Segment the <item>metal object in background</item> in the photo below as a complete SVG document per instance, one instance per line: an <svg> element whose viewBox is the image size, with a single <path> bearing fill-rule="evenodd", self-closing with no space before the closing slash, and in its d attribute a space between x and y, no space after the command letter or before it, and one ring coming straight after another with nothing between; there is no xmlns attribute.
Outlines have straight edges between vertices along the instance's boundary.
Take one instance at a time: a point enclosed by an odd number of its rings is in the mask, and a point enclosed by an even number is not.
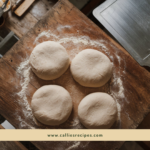
<svg viewBox="0 0 150 150"><path fill-rule="evenodd" d="M15 127L6 120L1 124L5 129L15 129Z"/></svg>
<svg viewBox="0 0 150 150"><path fill-rule="evenodd" d="M93 14L103 25L117 40L132 56L141 66L150 66L150 0L107 0L93 11Z"/></svg>
<svg viewBox="0 0 150 150"><path fill-rule="evenodd" d="M4 12L4 8L5 9L9 0L6 0L3 4L1 8L0 6L0 16L1 18Z"/></svg>
<svg viewBox="0 0 150 150"><path fill-rule="evenodd" d="M20 39L14 34L15 33L11 31L11 32L6 29L7 28L2 27L0 30L0 58L2 58L5 53L9 50L10 50L10 48ZM12 126L7 120L6 121L4 117L0 115L0 124L6 129L15 129L14 126Z"/></svg>
<svg viewBox="0 0 150 150"><path fill-rule="evenodd" d="M3 39L0 35L0 58L15 44L19 39L14 33L12 30L11 32L9 32L7 36L4 38Z"/></svg>

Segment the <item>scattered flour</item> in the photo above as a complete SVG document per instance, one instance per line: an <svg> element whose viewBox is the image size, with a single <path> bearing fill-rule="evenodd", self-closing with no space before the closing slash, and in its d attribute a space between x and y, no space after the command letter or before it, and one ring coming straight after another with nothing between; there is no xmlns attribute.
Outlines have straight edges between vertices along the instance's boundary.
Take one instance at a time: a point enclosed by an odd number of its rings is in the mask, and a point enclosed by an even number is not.
<svg viewBox="0 0 150 150"><path fill-rule="evenodd" d="M72 121L70 126L76 126L80 123L79 119L75 118L73 121L73 123Z"/></svg>
<svg viewBox="0 0 150 150"><path fill-rule="evenodd" d="M37 36L34 42L34 44L39 44L38 41L41 37L46 36L47 38L51 36L57 39L58 38L54 33L53 35L49 29L48 31L44 31Z"/></svg>
<svg viewBox="0 0 150 150"><path fill-rule="evenodd" d="M113 97L116 101L117 108L118 112L118 121L121 121L121 106L119 102L120 100L125 98L124 91L123 81L122 81L120 76L121 74L120 70L121 60L120 56L116 53L116 57L118 61L119 65L119 70L118 75L116 74L114 74L114 78L112 82L113 82L114 86L117 86L118 90L119 91L113 91L113 90L112 88L110 92ZM115 58L111 57L112 60L115 60L113 59ZM122 72L125 74L125 71ZM119 74L119 78L118 76Z"/></svg>
<svg viewBox="0 0 150 150"><path fill-rule="evenodd" d="M121 60L120 56L116 53L116 57L118 61L119 65L119 70L118 75L116 74L114 74L114 77L113 84L118 87L118 91L117 92L112 90L111 89L111 94L116 101L118 113L118 121L121 121L121 106L119 102L120 100L124 99L125 100L124 90L123 81L122 81L120 76L121 74L120 66L121 64ZM125 70L123 70L124 75L125 74ZM119 78L118 76L119 74Z"/></svg>
<svg viewBox="0 0 150 150"><path fill-rule="evenodd" d="M79 43L81 44L95 46L99 46L104 50L108 49L107 48L105 45L103 40L95 41L96 40L92 40L88 37L84 36L73 37L75 36L60 38L59 40L59 36L54 35L56 34L51 33L51 32L49 29L48 31L44 31L37 36L34 42L34 44L39 44L38 41L41 37L46 36L47 38L51 37L52 39L53 40L54 40L59 43L66 43L71 42L75 44L79 44Z"/></svg>
<svg viewBox="0 0 150 150"><path fill-rule="evenodd" d="M84 148L88 146L90 142L86 142L82 147Z"/></svg>
<svg viewBox="0 0 150 150"><path fill-rule="evenodd" d="M20 123L20 125L19 123L20 128L25 128L32 129L36 129L30 125L26 122L19 116L18 119Z"/></svg>
<svg viewBox="0 0 150 150"><path fill-rule="evenodd" d="M72 27L70 25L66 25L62 26L64 25L60 25L57 27L57 31L61 31L63 29L70 29Z"/></svg>
<svg viewBox="0 0 150 150"><path fill-rule="evenodd" d="M124 92L123 82L122 81L120 77L116 78L115 78L113 82L115 85L116 86L118 87L118 91L117 92L112 90L110 91L112 92L110 92L113 97L116 101L118 112L118 120L121 120L121 114L120 116L121 112L121 106L118 101L119 99L123 99L125 97Z"/></svg>
<svg viewBox="0 0 150 150"><path fill-rule="evenodd" d="M77 147L79 146L81 142L74 142L74 144L65 150L71 150L75 148L79 148Z"/></svg>
<svg viewBox="0 0 150 150"><path fill-rule="evenodd" d="M118 97L120 98L124 98L125 97L124 93L124 89L122 80L119 78L117 78L116 82L117 86L118 84L119 90L117 94Z"/></svg>
<svg viewBox="0 0 150 150"><path fill-rule="evenodd" d="M118 60L120 66L121 60L121 59L117 54L116 56Z"/></svg>
<svg viewBox="0 0 150 150"><path fill-rule="evenodd" d="M119 101L116 101L117 103L118 117L118 120L121 120L121 114L120 116L121 112L121 105L117 102Z"/></svg>
<svg viewBox="0 0 150 150"><path fill-rule="evenodd" d="M31 68L29 64L29 60L25 60L27 61L22 62L18 68L17 71L19 74L24 75L21 78L21 83L20 83L22 88L20 92L16 94L20 97L20 99L19 104L22 106L22 110L24 114L24 116L31 119L32 119L35 123L36 121L32 113L32 111L27 99L26 93L28 88L28 85L30 81L30 74ZM20 126L24 127L25 125L30 126L20 118L19 117L19 121L21 121L21 125Z"/></svg>
<svg viewBox="0 0 150 150"><path fill-rule="evenodd" d="M28 85L30 81L30 77L29 79L31 67L29 65L29 60L25 60L27 61L22 62L18 68L17 71L19 74L23 75L21 82L21 86L22 88L20 92L18 93L19 97L23 100L23 103L28 111L31 111L31 109L29 105L27 100L26 93L28 86Z"/></svg>

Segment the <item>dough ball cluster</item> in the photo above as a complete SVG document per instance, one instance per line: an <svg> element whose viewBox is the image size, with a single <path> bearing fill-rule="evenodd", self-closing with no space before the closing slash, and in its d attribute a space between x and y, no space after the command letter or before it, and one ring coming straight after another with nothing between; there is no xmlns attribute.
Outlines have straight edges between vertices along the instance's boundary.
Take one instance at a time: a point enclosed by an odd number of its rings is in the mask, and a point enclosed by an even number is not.
<svg viewBox="0 0 150 150"><path fill-rule="evenodd" d="M38 89L34 94L31 102L31 106L33 111L33 113L37 120L44 124L53 126L62 124L68 119L71 113L72 109L72 100L70 95L68 91L62 87L57 85L47 85ZM108 57L102 53L96 50L92 49L87 49L82 51L78 54L76 56L72 61L70 69L73 77L80 85L87 87L98 87L102 86L108 82L112 75L112 65ZM30 64L34 73L40 78L44 80L52 80L58 78L66 71L69 66L70 62L69 57L66 50L63 46L56 42L51 41L47 41L40 44L35 47L31 54L30 59ZM115 121L117 114L117 110L115 102L111 96L105 93L98 92L94 93L88 95L83 99L79 105L78 109L78 113L79 119L83 125L87 128L92 129L106 129L111 127Z"/></svg>

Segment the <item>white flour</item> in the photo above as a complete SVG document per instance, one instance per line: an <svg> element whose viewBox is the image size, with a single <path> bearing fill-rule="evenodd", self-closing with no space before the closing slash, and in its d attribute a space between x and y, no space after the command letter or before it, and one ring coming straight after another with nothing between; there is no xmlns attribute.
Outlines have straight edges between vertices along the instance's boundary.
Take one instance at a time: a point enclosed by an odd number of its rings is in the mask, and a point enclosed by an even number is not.
<svg viewBox="0 0 150 150"><path fill-rule="evenodd" d="M20 83L22 88L20 92L16 94L20 97L20 99L19 103L22 107L22 110L24 114L24 116L31 119L35 122L35 119L32 113L31 107L30 106L28 102L26 94L27 94L28 85L30 81L30 74L31 68L29 64L29 60L25 60L27 61L22 62L18 68L17 71L20 75L23 75L23 77L21 77L21 83ZM23 119L19 118L19 119L21 122L22 127L24 126L22 125L26 125L28 124L21 120Z"/></svg>
<svg viewBox="0 0 150 150"><path fill-rule="evenodd" d="M116 84L118 85L119 89L118 94L117 92L117 97L120 98L124 98L125 97L124 93L124 89L122 80L119 78L116 79Z"/></svg>
<svg viewBox="0 0 150 150"><path fill-rule="evenodd" d="M73 121L73 123L72 121L70 126L76 126L80 123L79 119L75 118Z"/></svg>
<svg viewBox="0 0 150 150"><path fill-rule="evenodd" d="M20 122L19 126L21 126L18 128L25 128L32 129L36 129L27 123L19 116L18 119L19 123Z"/></svg>
<svg viewBox="0 0 150 150"><path fill-rule="evenodd" d="M103 40L95 41L96 40L91 40L89 37L85 36L80 36L76 37L74 36L68 37L64 37L59 39L59 36L56 35L52 33L51 32L49 29L48 31L44 31L37 36L34 42L34 44L39 44L38 41L41 37L46 36L47 38L51 37L52 39L53 40L59 43L67 43L71 42L75 44L81 44L94 46L98 46L102 48L103 50L107 49L105 45Z"/></svg>
<svg viewBox="0 0 150 150"><path fill-rule="evenodd" d="M25 100L27 100L25 93L27 89L28 84L30 80L29 77L30 73L30 69L31 69L29 65L29 60L22 62L18 68L17 71L19 73L22 75L23 75L23 77L21 83L22 89L18 94L19 96Z"/></svg>
<svg viewBox="0 0 150 150"><path fill-rule="evenodd" d="M72 122L69 123L70 128L75 129L82 129L82 126L78 118L74 118Z"/></svg>
<svg viewBox="0 0 150 150"><path fill-rule="evenodd" d="M34 44L39 44L38 41L41 37L46 36L47 38L51 36L57 39L58 38L54 33L53 35L49 29L48 31L44 31L37 36L34 42Z"/></svg>
<svg viewBox="0 0 150 150"><path fill-rule="evenodd" d="M30 68L29 64L29 60L26 61L21 63L17 70L17 72L21 74L22 75L23 75L21 82L21 86L22 88L20 92L18 93L19 97L23 100L23 103L28 111L31 111L31 109L29 105L27 100L26 93L28 86L28 85L30 81L30 77L29 79L30 73L31 66Z"/></svg>
<svg viewBox="0 0 150 150"><path fill-rule="evenodd" d="M84 148L88 146L90 142L86 142L82 147Z"/></svg>
<svg viewBox="0 0 150 150"><path fill-rule="evenodd" d="M81 142L74 142L74 144L65 150L71 150L78 147L79 146Z"/></svg>
<svg viewBox="0 0 150 150"><path fill-rule="evenodd" d="M123 82L122 81L120 77L116 78L115 78L113 82L116 86L117 84L118 90L117 92L116 92L112 90L110 92L112 96L116 101L118 112L118 120L121 120L121 114L120 116L121 110L121 106L118 101L120 99L121 99L125 97L124 92Z"/></svg>
<svg viewBox="0 0 150 150"><path fill-rule="evenodd" d="M118 120L121 120L121 106L116 99L117 104L116 102L117 106L118 114Z"/></svg>
<svg viewBox="0 0 150 150"><path fill-rule="evenodd" d="M118 113L118 121L121 121L121 106L119 102L121 99L121 103L122 105L122 100L125 100L124 90L123 81L122 81L120 76L121 74L120 65L121 67L121 62L124 63L125 63L123 59L123 62L122 60L118 54L116 52L116 55L115 55L118 61L119 65L119 69L118 73L114 73L113 76L114 76L112 82L114 85L114 86L118 88L118 89L119 90L115 91L112 89L110 89L111 96L116 100L117 107ZM110 56L113 61L115 59L111 56ZM123 70L124 75L125 74L125 70Z"/></svg>
<svg viewBox="0 0 150 150"><path fill-rule="evenodd" d="M62 26L64 25L60 25L57 27L57 31L60 31L64 29L70 29L72 27L70 25L66 25Z"/></svg>

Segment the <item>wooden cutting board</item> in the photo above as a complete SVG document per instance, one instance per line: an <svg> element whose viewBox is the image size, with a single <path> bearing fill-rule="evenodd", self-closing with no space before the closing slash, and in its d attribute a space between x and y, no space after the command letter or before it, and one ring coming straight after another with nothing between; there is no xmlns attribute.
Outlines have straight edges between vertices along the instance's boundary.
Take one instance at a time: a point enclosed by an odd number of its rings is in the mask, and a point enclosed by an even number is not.
<svg viewBox="0 0 150 150"><path fill-rule="evenodd" d="M108 36L104 32L85 16L69 2L65 0L60 0L48 13L43 19L36 24L34 28L29 31L0 61L0 113L14 126L19 129L45 128L79 129L85 128L80 123L77 116L77 109L80 102L87 94L98 91L105 92L113 96L118 106L118 118L112 128L115 129L135 129L141 122L146 115L150 110L150 73L143 68L119 45ZM59 42L66 48L71 60L82 50L88 48L96 49L105 54L109 57L114 66L113 72L113 76L107 84L100 88L86 88L81 86L73 80L69 69L58 79L50 81L45 81L38 78L32 72L28 63L29 57L33 49L37 44L49 40ZM68 120L63 124L57 127L52 127L43 125L40 123L33 117L30 105L33 93L40 87L44 85L48 85L51 84L55 84L60 85L67 89L71 95L74 104L72 113ZM92 150L94 149L111 150L119 148L123 142L33 142L40 150L56 150L61 149L65 150L76 149L80 150L81 149ZM74 148L70 147L74 146Z"/></svg>

